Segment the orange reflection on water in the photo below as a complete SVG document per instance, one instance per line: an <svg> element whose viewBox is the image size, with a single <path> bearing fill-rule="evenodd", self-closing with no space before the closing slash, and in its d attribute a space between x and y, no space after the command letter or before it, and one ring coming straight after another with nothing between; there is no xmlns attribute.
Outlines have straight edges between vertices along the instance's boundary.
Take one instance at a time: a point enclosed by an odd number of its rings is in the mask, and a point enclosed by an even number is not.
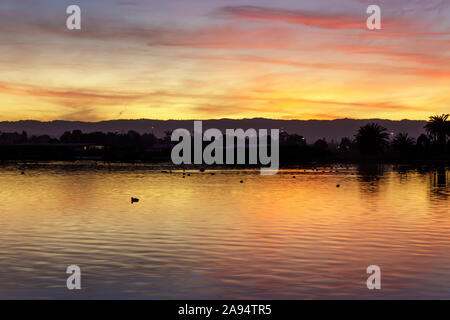
<svg viewBox="0 0 450 320"><path fill-rule="evenodd" d="M391 167L335 169L325 168L318 171L284 170L274 176L261 176L258 171L216 171L214 176L208 173L191 172L183 178L181 172L165 173L146 167L87 167L64 164L28 166L22 176L14 165L0 169L0 182L3 187L0 196L0 253L1 257L0 298L68 297L65 287L65 268L71 264L79 264L83 271L85 288L80 295L86 298L322 298L420 297L450 298L450 256L449 171L398 170ZM382 270L382 291L369 292L365 286L367 265L378 264ZM131 196L140 198L140 203L130 204Z"/></svg>

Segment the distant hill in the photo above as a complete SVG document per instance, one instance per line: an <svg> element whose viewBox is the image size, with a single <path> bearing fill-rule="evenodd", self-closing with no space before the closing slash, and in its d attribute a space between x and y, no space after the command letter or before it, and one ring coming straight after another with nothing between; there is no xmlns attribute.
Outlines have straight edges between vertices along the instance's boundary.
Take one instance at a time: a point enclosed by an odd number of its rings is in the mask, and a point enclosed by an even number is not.
<svg viewBox="0 0 450 320"><path fill-rule="evenodd" d="M427 121L409 120L403 120L399 121L376 119L302 120L281 120L258 118L252 119L225 119L203 120L203 130L210 128L217 128L221 130L227 129L240 128L244 129L253 128L257 129L261 128L272 129L276 128L283 129L291 134L296 133L304 136L309 144L320 138L325 138L329 141L333 140L338 141L343 137L353 137L360 126L364 125L370 122L375 122L379 123L395 134L401 132L405 132L415 138L425 132L423 128ZM160 120L140 119L138 120L115 120L96 122L60 121L43 122L30 120L11 122L8 121L0 122L0 131L5 132L20 132L25 131L30 135L42 135L47 134L53 137L60 137L64 132L78 129L86 133L95 131L110 132L126 132L133 130L142 133L150 133L153 131L156 136L163 137L165 131L172 130L179 128L185 128L192 131L193 125L193 120Z"/></svg>

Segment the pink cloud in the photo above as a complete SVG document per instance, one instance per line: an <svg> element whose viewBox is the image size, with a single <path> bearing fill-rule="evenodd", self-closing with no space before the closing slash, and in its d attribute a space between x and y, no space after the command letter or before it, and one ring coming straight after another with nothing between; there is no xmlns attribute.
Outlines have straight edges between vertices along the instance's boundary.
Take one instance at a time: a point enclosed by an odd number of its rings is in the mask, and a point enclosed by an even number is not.
<svg viewBox="0 0 450 320"><path fill-rule="evenodd" d="M311 12L299 10L293 10L274 8L269 8L257 6L229 6L221 8L220 13L226 17L250 20L250 19L264 21L302 25L325 29L350 29L365 30L366 26L365 15L356 15L348 13L338 13L332 14L321 12ZM401 18L388 18L383 20L383 24L387 27L403 27L409 23Z"/></svg>

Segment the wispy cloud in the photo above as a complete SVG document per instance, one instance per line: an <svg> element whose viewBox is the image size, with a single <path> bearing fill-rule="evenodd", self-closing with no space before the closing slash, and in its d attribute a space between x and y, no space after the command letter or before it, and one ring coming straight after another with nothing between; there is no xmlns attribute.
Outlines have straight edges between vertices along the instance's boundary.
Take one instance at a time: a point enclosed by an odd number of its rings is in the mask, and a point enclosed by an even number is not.
<svg viewBox="0 0 450 320"><path fill-rule="evenodd" d="M127 100L137 99L142 97L142 95L132 95L114 94L103 92L93 92L89 90L78 90L74 91L56 90L51 90L47 88L33 86L15 85L0 83L0 93L16 95L24 95L38 97L54 97L58 98L79 99L102 99L111 101L118 100L120 101Z"/></svg>
<svg viewBox="0 0 450 320"><path fill-rule="evenodd" d="M42 1L40 7L30 0L19 1L3 0L0 6L0 110L6 118L12 114L10 105L16 106L25 117L32 116L100 119L119 117L154 117L167 118L174 114L181 118L227 116L317 117L322 118L362 115L402 118L422 118L431 111L444 109L450 102L450 19L450 2L437 0L421 1L417 0L375 1L382 6L382 30L374 32L366 30L366 8L372 1L355 0L279 1L214 1L194 0L189 2L120 0L78 1L82 8L82 31L72 32L65 28L65 5L57 1ZM45 116L42 110L51 110Z"/></svg>
<svg viewBox="0 0 450 320"><path fill-rule="evenodd" d="M270 8L258 6L227 6L220 9L220 13L225 17L236 18L251 20L255 20L268 21L278 23L298 24L313 27L333 30L348 29L364 30L366 27L364 16L355 14L341 13L331 13L323 11L314 12L301 10L291 10L279 8ZM404 27L408 22L400 18L387 18L384 24L391 27Z"/></svg>

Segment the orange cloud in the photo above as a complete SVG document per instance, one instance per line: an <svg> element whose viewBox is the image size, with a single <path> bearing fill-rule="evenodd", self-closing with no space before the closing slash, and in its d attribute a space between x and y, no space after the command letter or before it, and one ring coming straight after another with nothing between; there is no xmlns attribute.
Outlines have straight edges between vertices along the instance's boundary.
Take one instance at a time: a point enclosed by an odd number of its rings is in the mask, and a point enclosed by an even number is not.
<svg viewBox="0 0 450 320"><path fill-rule="evenodd" d="M0 93L10 94L15 95L24 95L38 97L55 97L59 98L82 99L97 99L120 100L137 99L143 97L138 95L130 95L110 94L106 94L91 92L89 90L83 91L62 91L52 90L34 87L15 86L7 85L0 83Z"/></svg>
<svg viewBox="0 0 450 320"><path fill-rule="evenodd" d="M341 29L354 29L361 30L366 28L366 23L364 16L348 14L331 14L323 12L311 12L299 10L293 10L274 8L269 8L257 6L225 6L220 11L224 16L243 19L251 19L265 21L279 22L293 24L298 24L317 28L338 30ZM410 23L402 18L387 18L383 20L383 25L390 28L399 27L403 28Z"/></svg>

